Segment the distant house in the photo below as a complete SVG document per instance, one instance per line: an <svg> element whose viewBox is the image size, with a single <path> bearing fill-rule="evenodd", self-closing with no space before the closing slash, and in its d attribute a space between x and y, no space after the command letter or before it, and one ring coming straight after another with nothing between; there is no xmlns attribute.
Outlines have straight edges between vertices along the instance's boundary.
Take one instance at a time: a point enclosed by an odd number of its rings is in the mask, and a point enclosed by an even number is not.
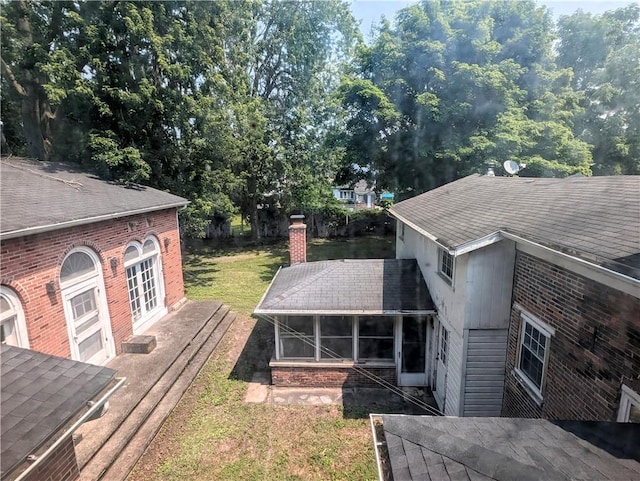
<svg viewBox="0 0 640 481"><path fill-rule="evenodd" d="M276 351L272 365L273 383L319 385L328 378L321 371L352 367L359 372L366 367L358 356L360 337L386 339L389 354L383 359L398 385L431 387L442 412L455 416L520 416L559 419L633 420L638 418L640 383L640 264L640 176L555 179L508 178L473 175L395 205L389 211L397 220L396 257L419 271L419 279L406 284L411 292L426 285L428 302L413 315L406 315L403 306L388 319L362 331L360 316L368 327L377 323L367 317L384 315L384 300L397 299L402 290L393 288L397 275L364 268L365 261L331 261L299 265L301 248L297 233L305 228L291 226L292 265L280 270L255 312L270 317L276 321ZM313 346L314 351L287 357L287 342L300 342ZM349 350L336 351L329 362L323 359L324 346L334 344L339 337ZM300 314L313 319L301 322Z"/></svg>
<svg viewBox="0 0 640 481"><path fill-rule="evenodd" d="M122 350L121 346L131 335L140 333L184 301L184 293L177 211L188 204L184 198L144 186L126 186L104 181L62 163L33 162L23 159L3 159L0 163L1 195L0 238L1 242L0 289L2 342L74 360L103 365Z"/></svg>
<svg viewBox="0 0 640 481"><path fill-rule="evenodd" d="M3 480L48 481L71 481L80 478L72 434L82 423L90 421L102 413L110 396L125 380L115 380L115 370L61 358L3 344L0 349L1 362L0 375L0 414L2 429L0 460L0 476Z"/></svg>
<svg viewBox="0 0 640 481"><path fill-rule="evenodd" d="M354 186L341 186L333 187L333 193L334 197L344 204L344 207L351 210L356 210L366 208L372 208L375 206L376 196L374 189L364 180L360 180Z"/></svg>

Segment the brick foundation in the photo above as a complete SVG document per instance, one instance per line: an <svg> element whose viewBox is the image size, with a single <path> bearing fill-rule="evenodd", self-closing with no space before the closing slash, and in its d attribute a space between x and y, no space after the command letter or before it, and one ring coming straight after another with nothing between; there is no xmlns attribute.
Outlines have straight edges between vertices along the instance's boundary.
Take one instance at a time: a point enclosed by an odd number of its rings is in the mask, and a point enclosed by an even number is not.
<svg viewBox="0 0 640 481"><path fill-rule="evenodd" d="M56 450L33 471L25 478L25 481L74 481L79 479L79 472L72 438L70 435Z"/></svg>
<svg viewBox="0 0 640 481"><path fill-rule="evenodd" d="M71 354L63 303L59 286L60 268L66 254L76 247L84 246L92 250L100 259L116 353L120 353L121 345L132 333L132 318L129 304L126 275L123 260L124 251L128 243L134 241L142 242L150 234L157 238L160 247L163 272L165 297L159 302L168 307L179 304L184 295L180 242L176 219L176 208L116 219L12 239L3 240L0 250L0 269L1 283L11 288L20 298L26 321L30 348L48 354L69 358ZM54 280L55 292L49 292L45 284ZM111 264L112 257L117 262L114 268Z"/></svg>
<svg viewBox="0 0 640 481"><path fill-rule="evenodd" d="M379 387L379 384L349 366L339 367L295 367L271 366L272 385L288 387ZM396 372L395 366L386 368L367 368L368 372L394 385L397 385Z"/></svg>
<svg viewBox="0 0 640 481"><path fill-rule="evenodd" d="M517 252L515 266L513 300L556 330L555 336L551 338L549 359L543 391L543 404L538 406L511 373L516 363L521 319L520 312L515 306L511 312L505 390L502 412L503 416L562 419L616 421L622 382L634 388L639 383L634 379L640 372L640 326L638 322L640 307L639 299L583 277L524 253Z"/></svg>

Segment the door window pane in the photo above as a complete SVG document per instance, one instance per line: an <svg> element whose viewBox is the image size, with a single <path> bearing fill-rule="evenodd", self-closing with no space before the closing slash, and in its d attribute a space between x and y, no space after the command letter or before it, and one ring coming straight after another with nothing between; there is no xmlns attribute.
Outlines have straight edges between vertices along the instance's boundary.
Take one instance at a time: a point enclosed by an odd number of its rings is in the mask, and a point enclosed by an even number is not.
<svg viewBox="0 0 640 481"><path fill-rule="evenodd" d="M426 364L426 319L406 317L403 318L402 339L402 373L421 373L425 372Z"/></svg>
<svg viewBox="0 0 640 481"><path fill-rule="evenodd" d="M98 330L93 334L82 341L78 345L78 347L81 361L85 362L91 359L95 355L102 351L103 347L102 330Z"/></svg>
<svg viewBox="0 0 640 481"><path fill-rule="evenodd" d="M89 313L96 310L95 297L94 290L92 289L79 294L71 299L71 304L73 312L74 320L77 320Z"/></svg>

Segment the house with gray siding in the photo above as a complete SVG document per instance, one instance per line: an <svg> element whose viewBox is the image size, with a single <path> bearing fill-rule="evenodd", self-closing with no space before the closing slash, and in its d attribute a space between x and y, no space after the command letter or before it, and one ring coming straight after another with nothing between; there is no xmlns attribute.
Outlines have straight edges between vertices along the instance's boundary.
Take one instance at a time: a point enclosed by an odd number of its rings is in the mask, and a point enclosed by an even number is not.
<svg viewBox="0 0 640 481"><path fill-rule="evenodd" d="M394 205L388 212L396 221L396 263L377 260L304 263L299 233L306 232L302 224L291 226L292 265L279 271L255 312L275 320L276 349L271 365L273 382L294 385L332 385L363 380L353 373L363 368L387 369L379 377L400 386L419 386L431 389L442 413L452 416L484 416L541 417L550 419L635 420L640 414L640 241L640 177L629 176L553 179L472 175ZM377 359L359 358L359 349L377 337L389 347ZM293 335L298 343L303 337L314 352L289 357L286 347ZM348 349L326 361L322 348L337 345L340 335ZM428 304L411 303L410 296L417 289L428 296ZM414 273L409 284L402 276L403 269ZM385 310L385 300L395 299L392 310ZM376 320L387 328L373 329ZM308 316L304 322L294 316Z"/></svg>

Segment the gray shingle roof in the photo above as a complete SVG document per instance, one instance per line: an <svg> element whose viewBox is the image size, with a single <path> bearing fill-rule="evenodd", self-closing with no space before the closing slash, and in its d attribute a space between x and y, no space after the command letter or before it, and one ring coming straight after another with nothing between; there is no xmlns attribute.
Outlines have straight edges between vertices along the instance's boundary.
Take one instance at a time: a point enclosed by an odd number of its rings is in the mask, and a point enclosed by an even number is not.
<svg viewBox="0 0 640 481"><path fill-rule="evenodd" d="M277 273L265 295L255 310L256 314L330 313L334 314L395 313L403 311L432 311L434 306L428 291L415 260L397 259L346 259L303 263L284 268Z"/></svg>
<svg viewBox="0 0 640 481"><path fill-rule="evenodd" d="M68 164L30 161L25 159L3 159L0 163L0 207L2 214L0 221L0 235L3 239L93 222L105 219L182 206L189 202L185 199L150 187L138 186L127 187L119 184L102 180L90 174L84 173Z"/></svg>
<svg viewBox="0 0 640 481"><path fill-rule="evenodd" d="M567 179L494 177L472 175L396 204L390 210L391 214L430 234L446 247L454 249L498 231L506 231L557 249L583 254L589 259L640 268L640 176L579 177Z"/></svg>
<svg viewBox="0 0 640 481"><path fill-rule="evenodd" d="M510 480L517 481L560 480L579 479L587 481L640 479L640 430L637 425L620 423L565 421L552 422L539 419L487 418L459 418L395 415L382 415L384 435L387 445L394 481Z"/></svg>
<svg viewBox="0 0 640 481"><path fill-rule="evenodd" d="M111 382L116 372L107 368L61 358L3 344L0 350L1 363L0 372L0 417L1 441L0 464L1 476L6 475L23 462L27 456L37 449L74 417L87 407L87 402L95 397Z"/></svg>

